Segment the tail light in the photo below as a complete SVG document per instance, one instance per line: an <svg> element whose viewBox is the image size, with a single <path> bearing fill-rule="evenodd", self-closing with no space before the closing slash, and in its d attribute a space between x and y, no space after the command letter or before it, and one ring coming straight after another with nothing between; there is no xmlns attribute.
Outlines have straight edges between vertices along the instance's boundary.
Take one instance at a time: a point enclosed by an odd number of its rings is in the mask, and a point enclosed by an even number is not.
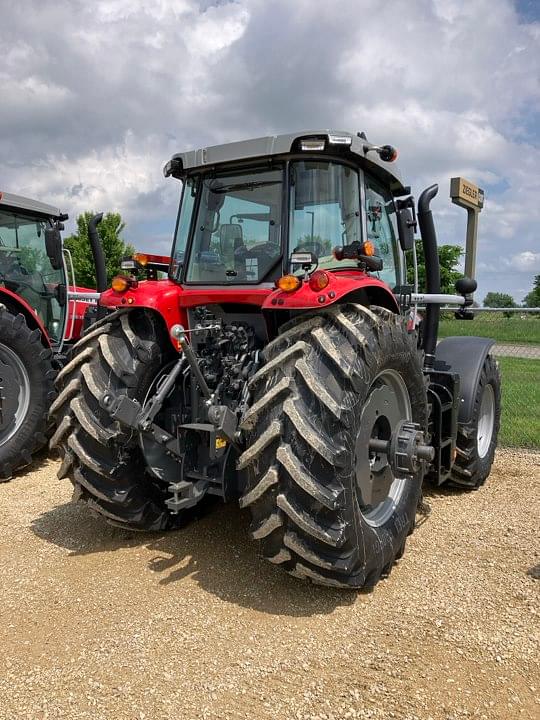
<svg viewBox="0 0 540 720"><path fill-rule="evenodd" d="M321 291L328 286L330 279L328 273L322 270L316 270L311 276L309 280L309 286L313 292L317 292Z"/></svg>

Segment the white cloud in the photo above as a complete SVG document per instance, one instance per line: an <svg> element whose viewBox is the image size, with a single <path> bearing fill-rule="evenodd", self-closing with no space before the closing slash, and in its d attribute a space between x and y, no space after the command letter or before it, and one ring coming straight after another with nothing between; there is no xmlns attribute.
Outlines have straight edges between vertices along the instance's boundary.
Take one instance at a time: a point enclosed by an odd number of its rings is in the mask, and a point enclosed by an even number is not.
<svg viewBox="0 0 540 720"><path fill-rule="evenodd" d="M136 234L142 218L173 222L178 185L161 177L162 165L174 151L261 134L318 126L365 130L371 139L398 145L403 175L417 193L436 180L442 188L434 204L440 241L464 243L466 215L448 201L449 177L461 174L486 187L486 206L480 218L479 295L493 289L521 292L531 253L537 263L538 227L540 223L540 128L540 25L521 22L510 0L423 0L414 4L404 0L340 0L332 4L321 0L250 0L203 2L192 0L101 0L95 3L20 0L3 10L0 42L6 50L0 71L2 188L54 201L73 215L86 208L122 211L129 230ZM520 274L518 281L503 263L510 243Z"/></svg>
<svg viewBox="0 0 540 720"><path fill-rule="evenodd" d="M508 264L512 268L521 272L533 273L540 272L540 252L525 251L513 256Z"/></svg>

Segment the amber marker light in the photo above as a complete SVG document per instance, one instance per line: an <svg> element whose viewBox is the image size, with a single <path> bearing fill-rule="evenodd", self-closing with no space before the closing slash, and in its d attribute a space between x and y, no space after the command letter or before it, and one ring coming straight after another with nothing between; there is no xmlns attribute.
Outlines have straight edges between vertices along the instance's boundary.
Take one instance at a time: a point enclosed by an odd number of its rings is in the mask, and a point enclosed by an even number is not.
<svg viewBox="0 0 540 720"><path fill-rule="evenodd" d="M311 276L309 280L309 285L312 291L317 292L324 289L328 286L330 280L329 276L325 271L321 270L316 270Z"/></svg>
<svg viewBox="0 0 540 720"><path fill-rule="evenodd" d="M301 279L291 274L285 275L279 278L276 284L278 288L284 292L290 293L296 290L301 286Z"/></svg>
<svg viewBox="0 0 540 720"><path fill-rule="evenodd" d="M133 259L139 264L144 267L148 264L148 260L149 260L147 255L143 253L136 253L133 255Z"/></svg>
<svg viewBox="0 0 540 720"><path fill-rule="evenodd" d="M362 250L363 250L363 254L367 256L375 256L376 254L376 250L375 245L370 241L368 240L363 243Z"/></svg>
<svg viewBox="0 0 540 720"><path fill-rule="evenodd" d="M129 278L119 275L112 278L111 285L113 290L120 293L124 292L128 289L130 285Z"/></svg>

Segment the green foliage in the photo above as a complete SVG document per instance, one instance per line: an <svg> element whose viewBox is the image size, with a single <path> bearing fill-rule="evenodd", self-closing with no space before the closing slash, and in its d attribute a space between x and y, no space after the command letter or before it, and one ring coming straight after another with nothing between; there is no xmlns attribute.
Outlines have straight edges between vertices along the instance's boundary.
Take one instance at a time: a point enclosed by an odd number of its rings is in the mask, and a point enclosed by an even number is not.
<svg viewBox="0 0 540 720"><path fill-rule="evenodd" d="M77 285L85 287L96 288L96 276L93 258L88 236L88 223L95 213L88 211L77 217L77 232L64 240L65 247L69 249L72 255ZM120 272L120 263L123 257L133 254L136 250L130 245L125 243L120 236L125 226L119 213L106 213L98 227L98 231L101 241L105 258L108 282L110 282L113 276Z"/></svg>
<svg viewBox="0 0 540 720"><path fill-rule="evenodd" d="M524 299L524 306L526 307L533 308L540 307L540 275L536 275L533 285L533 289L528 293Z"/></svg>
<svg viewBox="0 0 540 720"><path fill-rule="evenodd" d="M18 260L20 265L27 273L31 274L42 271L44 269L50 271L49 261L44 250L29 246L24 246L20 248L18 255Z"/></svg>
<svg viewBox="0 0 540 720"><path fill-rule="evenodd" d="M511 295L505 293L495 292L488 292L484 299L483 303L485 307L499 308L503 308L516 307L516 303Z"/></svg>
<svg viewBox="0 0 540 720"><path fill-rule="evenodd" d="M470 321L455 320L453 313L442 313L439 328L439 338L451 336L479 336L493 339L499 344L540 345L540 319L538 315L529 313L521 315L517 312L512 312L510 320L505 317L507 313L499 312L480 312L475 314L474 320Z"/></svg>
<svg viewBox="0 0 540 720"><path fill-rule="evenodd" d="M462 249L458 246L452 245L441 245L438 249L440 267L441 287L441 292L448 294L455 294L455 282L462 277L462 273L457 270L460 258L463 253ZM419 292L425 292L426 288L426 275L424 254L421 240L415 240L418 268L418 274ZM413 255L412 251L407 251L406 255L407 269L407 282L412 285L414 282Z"/></svg>
<svg viewBox="0 0 540 720"><path fill-rule="evenodd" d="M499 440L501 446L528 447L539 449L540 445L540 384L538 380L540 373L540 360L509 357L499 357L498 361L500 366L502 381L503 398L501 424L501 429Z"/></svg>
<svg viewBox="0 0 540 720"><path fill-rule="evenodd" d="M298 247L302 249L307 248L305 249L311 250L313 245L322 247L322 252L320 253L320 257L331 255L333 247L331 241L328 239L324 239L319 235L314 235L306 234L299 240Z"/></svg>

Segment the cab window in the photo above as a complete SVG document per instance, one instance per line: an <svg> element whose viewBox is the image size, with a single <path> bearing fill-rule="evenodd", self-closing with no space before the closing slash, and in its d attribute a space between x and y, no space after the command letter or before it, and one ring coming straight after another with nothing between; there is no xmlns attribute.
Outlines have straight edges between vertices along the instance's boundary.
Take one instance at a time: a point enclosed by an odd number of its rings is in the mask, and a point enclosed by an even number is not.
<svg viewBox="0 0 540 720"><path fill-rule="evenodd" d="M372 178L366 177L365 199L366 229L366 238L375 244L376 254L383 262L383 268L377 275L392 288L400 283L400 263L397 239L397 226L394 202L391 194Z"/></svg>
<svg viewBox="0 0 540 720"><path fill-rule="evenodd" d="M262 170L203 178L201 182L200 199L186 275L186 281L217 284L234 283L259 283L278 273L281 256L281 204L283 179L281 170Z"/></svg>

